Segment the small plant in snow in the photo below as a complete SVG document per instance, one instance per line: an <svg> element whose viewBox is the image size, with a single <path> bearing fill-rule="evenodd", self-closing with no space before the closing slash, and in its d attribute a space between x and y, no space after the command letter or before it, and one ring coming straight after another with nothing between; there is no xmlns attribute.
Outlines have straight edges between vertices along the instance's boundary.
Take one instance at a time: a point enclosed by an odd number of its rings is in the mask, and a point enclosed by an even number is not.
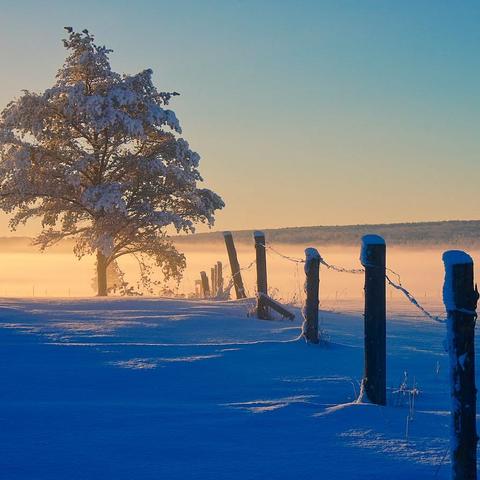
<svg viewBox="0 0 480 480"><path fill-rule="evenodd" d="M320 343L324 343L325 344L330 342L330 335L327 331L324 325L324 317L320 312L319 315L319 339Z"/></svg>
<svg viewBox="0 0 480 480"><path fill-rule="evenodd" d="M409 385L408 371L404 371L404 375L402 380L400 383L398 388L392 390L393 405L399 407L408 406L409 410L409 414L412 419L414 414L415 404L415 398L419 395L420 391L417 385L414 377L412 385Z"/></svg>
<svg viewBox="0 0 480 480"><path fill-rule="evenodd" d="M67 26L68 38L63 41L68 55L62 68L58 71L55 84L41 94L24 91L20 98L11 102L0 115L0 210L13 214L10 223L12 229L34 217L41 218L42 230L34 242L44 249L68 237L76 238L75 253L79 258L87 254L97 254L98 295L107 295L107 267L123 255L135 254L139 262L142 286L152 293L153 268L161 270L165 278L179 279L185 266L185 256L177 251L167 235L167 226L178 232L193 233L195 222L213 224L215 211L225 206L222 199L212 191L197 186L202 180L198 167L200 158L180 136L181 128L175 113L167 107L172 97L179 94L158 91L152 82L152 71L148 69L134 75L121 75L111 70L109 58L110 50L94 43L94 37L86 30L79 33Z"/></svg>
<svg viewBox="0 0 480 480"><path fill-rule="evenodd" d="M269 287L268 290L268 296L272 299L278 302L282 302L283 300L281 296L280 297L280 292L278 288L274 287Z"/></svg>
<svg viewBox="0 0 480 480"><path fill-rule="evenodd" d="M408 443L409 437L410 423L414 420L415 406L415 400L420 392L416 384L415 378L414 377L412 385L409 385L408 372L404 370L404 376L398 388L392 390L393 405L399 407L408 406L408 413L406 417L405 432L405 438Z"/></svg>

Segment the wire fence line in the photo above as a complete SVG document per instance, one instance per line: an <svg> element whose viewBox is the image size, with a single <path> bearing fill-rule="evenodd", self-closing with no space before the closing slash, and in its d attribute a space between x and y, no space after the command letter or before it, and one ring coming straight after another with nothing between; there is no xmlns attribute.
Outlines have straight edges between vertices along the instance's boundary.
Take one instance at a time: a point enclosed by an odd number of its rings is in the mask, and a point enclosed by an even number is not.
<svg viewBox="0 0 480 480"><path fill-rule="evenodd" d="M428 318L436 322L441 323L445 323L445 319L443 319L428 312L415 298L410 292L401 285L401 283L397 284L390 279L388 275L385 275L388 284L395 289L399 291L418 309Z"/></svg>
<svg viewBox="0 0 480 480"><path fill-rule="evenodd" d="M227 296L231 293L230 292L234 285L234 281L235 277L240 275L242 271L247 271L251 269L256 263L256 260L253 260L248 266L241 268L235 273L231 275L226 286L223 291L223 294ZM248 296L248 292L245 286L244 285L244 290L246 295Z"/></svg>
<svg viewBox="0 0 480 480"><path fill-rule="evenodd" d="M365 272L364 268L359 268L355 269L355 268L350 269L342 267L327 263L321 255L320 257L320 263L326 267L327 268L337 272L341 273L360 274Z"/></svg>
<svg viewBox="0 0 480 480"><path fill-rule="evenodd" d="M427 310L420 303L411 292L406 289L402 284L400 274L391 269L386 267L386 271L397 277L397 282L395 282L385 273L385 277L388 285L402 293L407 300L414 306L421 311L424 316L438 323L445 323L445 319L433 314ZM329 263L320 255L320 263L329 269L340 273L359 274L365 273L365 268L347 268ZM304 259L297 258L285 255L268 245L259 244L264 248L269 250L286 260L298 264L305 263ZM464 312L468 314L472 312Z"/></svg>

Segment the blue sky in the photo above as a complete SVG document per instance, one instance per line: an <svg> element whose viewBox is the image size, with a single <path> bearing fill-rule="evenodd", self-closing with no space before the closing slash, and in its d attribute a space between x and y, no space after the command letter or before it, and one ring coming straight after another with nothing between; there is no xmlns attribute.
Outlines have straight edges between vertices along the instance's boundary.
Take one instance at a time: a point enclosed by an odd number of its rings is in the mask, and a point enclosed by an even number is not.
<svg viewBox="0 0 480 480"><path fill-rule="evenodd" d="M156 1L11 2L0 0L0 66L0 109L22 89L41 90L49 86L65 55L61 42L64 24L94 32L99 42L114 49L111 59L115 70L132 73L151 66L154 72L158 88L182 93L172 104L182 122L185 136L202 156L201 169L207 185L222 195L228 206L218 217L217 228L259 228L285 226L479 218L477 197L480 180L480 28L480 2L428 1ZM5 218L0 224L4 232Z"/></svg>

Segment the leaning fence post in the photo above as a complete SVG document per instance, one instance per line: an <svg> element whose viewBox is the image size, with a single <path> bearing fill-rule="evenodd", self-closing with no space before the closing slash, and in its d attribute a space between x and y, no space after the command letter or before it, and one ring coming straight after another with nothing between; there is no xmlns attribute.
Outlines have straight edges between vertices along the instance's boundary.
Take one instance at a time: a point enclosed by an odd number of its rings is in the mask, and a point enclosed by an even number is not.
<svg viewBox="0 0 480 480"><path fill-rule="evenodd" d="M306 299L304 310L305 321L303 329L303 335L308 342L315 343L319 343L318 328L319 291L319 282L320 256L318 252L315 248L307 248L305 251L306 260L305 261L305 267L306 281L305 285Z"/></svg>
<svg viewBox="0 0 480 480"><path fill-rule="evenodd" d="M268 295L267 277L266 254L266 246L264 233L259 231L255 231L254 236L256 256L257 284L257 317L260 319L269 319L268 308L262 300L262 295Z"/></svg>
<svg viewBox="0 0 480 480"><path fill-rule="evenodd" d="M450 386L452 406L451 417L452 426L451 447L452 480L477 479L477 459L476 404L474 333L478 295L477 289L474 285L473 260L468 254L462 251L451 250L444 252L443 257L445 268L445 276L443 292L443 299L447 313L447 338L450 363Z"/></svg>
<svg viewBox="0 0 480 480"><path fill-rule="evenodd" d="M204 298L208 298L210 295L209 281L207 275L205 271L201 271L200 273L201 277L203 294Z"/></svg>
<svg viewBox="0 0 480 480"><path fill-rule="evenodd" d="M362 239L360 260L365 269L365 285L364 336L365 351L364 390L370 402L380 405L386 405L386 282L385 278L386 252L386 245L384 239L377 235L365 235Z"/></svg>
<svg viewBox="0 0 480 480"><path fill-rule="evenodd" d="M246 296L241 275L240 268L234 243L232 233L230 232L224 232L224 237L228 255L231 269L232 277L236 294L237 299L241 299L246 298Z"/></svg>

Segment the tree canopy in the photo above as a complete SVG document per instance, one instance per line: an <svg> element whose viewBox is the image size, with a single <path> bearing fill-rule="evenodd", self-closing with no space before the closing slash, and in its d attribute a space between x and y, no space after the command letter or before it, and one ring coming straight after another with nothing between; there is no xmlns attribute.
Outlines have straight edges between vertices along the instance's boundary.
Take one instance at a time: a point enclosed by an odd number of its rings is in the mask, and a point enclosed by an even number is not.
<svg viewBox="0 0 480 480"><path fill-rule="evenodd" d="M148 69L134 75L121 75L111 70L109 55L112 51L94 42L94 36L86 30L79 33L67 26L68 38L63 41L68 55L62 68L58 71L54 85L42 93L25 92L4 109L0 116L0 208L12 215L10 225L12 229L34 217L41 218L42 230L34 241L43 249L69 236L77 239L74 250L77 256L96 253L100 296L106 294L106 273L108 265L124 255L133 253L139 261L144 286L150 286L152 266L160 268L166 278L179 278L185 266L185 257L176 250L167 233L167 228L172 227L178 232L194 232L196 223L214 224L214 212L224 206L222 199L211 190L198 186L203 180L199 171L199 156L181 135L181 128L175 113L167 107L176 93L158 92L152 81L152 70Z"/></svg>

